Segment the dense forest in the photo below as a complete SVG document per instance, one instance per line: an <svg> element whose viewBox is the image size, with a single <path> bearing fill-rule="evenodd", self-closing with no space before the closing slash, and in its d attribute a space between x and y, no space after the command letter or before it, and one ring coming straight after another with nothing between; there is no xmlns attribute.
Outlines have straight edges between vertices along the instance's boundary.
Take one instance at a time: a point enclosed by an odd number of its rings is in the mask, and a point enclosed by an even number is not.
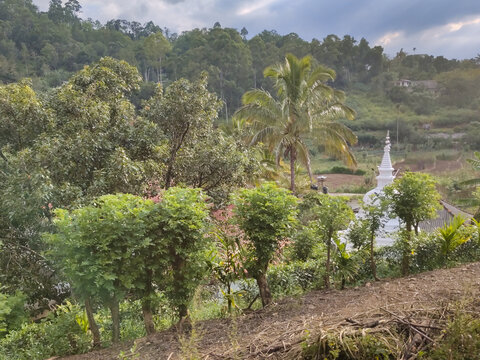
<svg viewBox="0 0 480 360"><path fill-rule="evenodd" d="M220 122L230 119L241 103L241 95L252 88L272 89L273 82L262 75L267 66L281 61L287 52L300 57L311 54L315 62L328 66L336 72L335 87L347 91L350 105L357 111L357 121L352 129L358 132L359 145L379 145L382 137L374 131L387 129L400 134L401 143L422 143L421 138L415 135L413 130L428 124L434 128L447 128L466 133L467 144L474 149L480 149L478 129L470 124L479 117L478 104L480 70L477 58L460 60L424 54L409 54L401 48L393 58L388 57L381 46L371 46L365 38L358 40L349 35L341 37L331 34L322 39L304 40L294 33L280 35L274 30L265 30L259 34L249 34L247 29L224 28L217 22L210 28L195 29L178 34L151 22L144 24L114 18L105 24L91 19L84 20L78 16L82 5L76 0L65 1L51 0L48 12L42 12L29 0L8 0L0 2L0 82L7 83L18 81L23 78L31 78L35 89L46 90L60 85L83 66L99 60L104 55L124 60L138 68L143 78L142 87L132 95L132 102L139 108L141 100L152 96L156 82L166 86L179 78L196 79L202 70L208 72L208 86L222 101L223 105L219 115ZM391 85L400 78L414 81L435 80L435 91L418 86L411 91ZM397 130L396 123L399 117L405 120Z"/></svg>

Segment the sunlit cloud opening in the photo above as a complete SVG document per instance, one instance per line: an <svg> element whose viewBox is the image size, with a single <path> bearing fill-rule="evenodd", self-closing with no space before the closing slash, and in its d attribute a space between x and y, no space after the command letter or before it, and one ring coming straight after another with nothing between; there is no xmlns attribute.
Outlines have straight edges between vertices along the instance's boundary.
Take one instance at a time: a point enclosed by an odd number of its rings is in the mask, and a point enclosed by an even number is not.
<svg viewBox="0 0 480 360"><path fill-rule="evenodd" d="M268 6L277 1L278 0L259 0L261 1L256 1L253 3L244 7L237 11L237 15L239 15L243 16L248 15L252 13Z"/></svg>

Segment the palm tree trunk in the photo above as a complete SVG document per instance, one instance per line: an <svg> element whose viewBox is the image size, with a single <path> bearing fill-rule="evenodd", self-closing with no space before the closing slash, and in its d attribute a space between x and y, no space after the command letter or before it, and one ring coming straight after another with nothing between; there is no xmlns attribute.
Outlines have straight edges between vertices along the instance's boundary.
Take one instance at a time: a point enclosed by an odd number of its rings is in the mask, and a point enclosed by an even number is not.
<svg viewBox="0 0 480 360"><path fill-rule="evenodd" d="M290 155L290 183L291 181L290 189L294 194L295 192L295 169L296 153L296 149L292 146L291 145L289 153Z"/></svg>

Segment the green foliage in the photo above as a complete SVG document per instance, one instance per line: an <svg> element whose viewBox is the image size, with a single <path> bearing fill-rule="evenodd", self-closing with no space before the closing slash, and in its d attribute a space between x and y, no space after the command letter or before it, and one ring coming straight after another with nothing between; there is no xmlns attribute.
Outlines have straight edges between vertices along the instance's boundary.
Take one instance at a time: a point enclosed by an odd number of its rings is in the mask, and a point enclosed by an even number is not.
<svg viewBox="0 0 480 360"><path fill-rule="evenodd" d="M267 274L268 283L272 291L273 296L280 297L290 295L301 294L309 290L321 288L323 284L324 268L324 256L317 259L309 259L306 261L296 261L285 263L276 264L269 267Z"/></svg>
<svg viewBox="0 0 480 360"><path fill-rule="evenodd" d="M274 152L278 163L282 157L288 157L290 161L290 190L295 191L295 161L300 161L306 168L311 179L310 154L306 142L307 137L322 145L329 154L342 158L350 165L355 164L355 160L349 146L355 144L357 139L351 130L335 120L339 118L353 119L355 114L353 110L344 104L345 96L343 92L333 89L327 83L335 79L335 72L331 69L321 66L313 67L311 55L299 59L292 54L287 54L284 63L270 66L265 69L264 75L273 79L277 90L277 98L267 91L263 90L251 90L245 93L242 98L243 105L235 115L251 124L252 131L251 144L264 143L270 151Z"/></svg>
<svg viewBox="0 0 480 360"><path fill-rule="evenodd" d="M91 205L71 211L60 209L56 210L55 224L57 232L45 236L51 247L51 257L56 260L72 287L75 294L84 300L97 300L104 305L110 307L112 313L113 329L112 335L114 343L120 339L120 322L118 304L128 291L139 292L151 286L151 279L144 273L155 270L151 268L151 262L146 261L147 256L157 255L162 252L147 235L152 226L151 212L154 206L153 201L127 194L105 195L95 200ZM155 265L162 269L163 264L160 257Z"/></svg>
<svg viewBox="0 0 480 360"><path fill-rule="evenodd" d="M61 263L64 272L77 293L83 297L91 296L109 300L114 297L121 297L123 292L135 287L135 281L144 268L143 259L139 256L150 243L150 238L145 237L150 225L148 217L155 203L132 195L124 194L102 196L94 201L91 205L71 211L59 209L55 211L56 217L54 222L58 231L54 234L47 234L46 237L50 244L52 256Z"/></svg>
<svg viewBox="0 0 480 360"><path fill-rule="evenodd" d="M254 172L254 163L248 150L235 139L214 128L214 122L217 118L220 103L214 94L208 91L206 74L202 73L201 78L193 82L183 79L176 81L166 88L165 92L159 86L154 96L145 103L143 113L145 118L157 125L166 139L167 155L161 161L166 170L162 176L163 187L167 188L175 184L186 184L190 186L203 188L218 203L226 201L228 194L234 186L240 186L245 184L248 176Z"/></svg>
<svg viewBox="0 0 480 360"><path fill-rule="evenodd" d="M475 359L480 352L480 319L468 313L458 309L458 311L450 322L441 341L436 344L431 351L425 358L429 360L440 360L447 359L464 360Z"/></svg>
<svg viewBox="0 0 480 360"><path fill-rule="evenodd" d="M303 226L297 231L293 237L293 246L292 253L295 260L305 261L310 258L314 257L315 255L313 251L315 247L319 242L318 241L316 229L313 227L307 226Z"/></svg>
<svg viewBox="0 0 480 360"><path fill-rule="evenodd" d="M310 225L314 230L317 237L323 241L327 248L327 255L325 264L326 268L325 275L325 286L328 288L330 284L330 273L332 240L337 237L337 232L341 230L345 230L354 217L353 210L346 204L346 198L311 192L305 195L300 207L300 219L302 223Z"/></svg>
<svg viewBox="0 0 480 360"><path fill-rule="evenodd" d="M347 244L341 242L337 239L335 239L336 250L333 261L334 265L334 273L335 277L339 280L341 289L345 289L344 288L347 282L354 280L357 275L359 271L359 266L362 259L362 252L359 251L355 252L349 252L347 249Z"/></svg>
<svg viewBox="0 0 480 360"><path fill-rule="evenodd" d="M246 266L250 274L255 277L259 273L265 273L279 245L279 241L290 235L295 224L295 219L297 199L285 189L280 188L272 182L267 182L256 188L240 190L236 195L234 201L235 206L234 210L237 221L240 227L245 233L250 242L253 259Z"/></svg>
<svg viewBox="0 0 480 360"><path fill-rule="evenodd" d="M395 179L394 183L385 188L385 193L387 197L391 202L392 210L394 214L402 219L406 225L408 231L412 230L412 227L417 225L420 221L434 217L439 206L440 196L435 188L435 182L430 175L423 173L406 172L401 178Z"/></svg>
<svg viewBox="0 0 480 360"><path fill-rule="evenodd" d="M240 190L234 197L234 211L236 220L240 228L245 234L248 241L246 247L247 255L243 265L247 270L249 275L257 280L263 305L268 305L272 299L266 276L268 267L273 258L276 251L279 247L280 241L291 235L295 221L297 199L287 190L279 187L273 182L267 182L256 188Z"/></svg>
<svg viewBox="0 0 480 360"><path fill-rule="evenodd" d="M447 266L449 261L449 257L452 252L462 244L468 241L470 238L469 236L461 232L460 228L462 227L466 220L460 215L456 215L451 222L438 229L438 240L440 244L440 249L442 254L444 258L444 266Z"/></svg>
<svg viewBox="0 0 480 360"><path fill-rule="evenodd" d="M152 232L157 242L162 244L164 251L163 258L171 270L167 273L159 273L157 280L160 284L165 284L166 295L172 306L178 309L180 317L185 317L188 304L191 300L197 287L205 274L208 240L205 235L207 228L207 206L205 202L205 198L200 189L173 187L165 191L160 202L156 205L153 215L154 226Z"/></svg>
<svg viewBox="0 0 480 360"><path fill-rule="evenodd" d="M411 233L414 228L417 230L420 221L432 218L436 216L436 211L440 206L439 202L440 196L435 187L435 182L430 175L423 173L406 172L401 178L396 178L391 185L386 186L384 190L386 197L391 205L392 213L400 218L405 225L405 228L402 237L404 244L403 248L402 271L404 275L408 273L409 252L411 237Z"/></svg>
<svg viewBox="0 0 480 360"><path fill-rule="evenodd" d="M86 352L90 347L91 338L78 323L77 319L82 317L84 312L78 305L68 304L61 307L39 323L24 323L20 329L11 331L6 337L0 340L0 358L16 360L40 360L54 356L63 356Z"/></svg>
<svg viewBox="0 0 480 360"><path fill-rule="evenodd" d="M332 360L340 359L351 360L361 360L380 359L385 360L392 359L395 354L395 350L396 346L395 339L383 336L377 336L374 334L365 334L361 336L348 335L341 338L334 334L327 334L319 339L318 343L306 344L303 350L302 359L315 360L313 359Z"/></svg>
<svg viewBox="0 0 480 360"><path fill-rule="evenodd" d="M18 291L13 295L7 295L0 292L0 339L11 331L20 328L23 323L28 319L27 314L24 307L25 305L26 296L19 291Z"/></svg>
<svg viewBox="0 0 480 360"><path fill-rule="evenodd" d="M24 80L20 83L0 86L0 152L5 145L12 151L18 151L26 147L30 146L40 133L46 130L48 123L48 117L42 102L36 95L28 81Z"/></svg>

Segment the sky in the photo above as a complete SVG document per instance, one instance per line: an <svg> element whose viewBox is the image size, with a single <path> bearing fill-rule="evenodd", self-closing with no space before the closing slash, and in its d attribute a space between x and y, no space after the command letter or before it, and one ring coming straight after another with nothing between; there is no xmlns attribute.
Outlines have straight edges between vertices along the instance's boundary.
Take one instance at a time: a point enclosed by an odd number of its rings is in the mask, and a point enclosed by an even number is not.
<svg viewBox="0 0 480 360"><path fill-rule="evenodd" d="M245 27L248 31L250 37L264 30L275 30L282 35L294 32L306 41L310 41L314 38L321 40L329 34L341 36L348 34L359 40L363 37L367 39L371 46L378 45L384 47L386 55L393 56L401 49L410 54L425 54L460 59L476 57L480 52L480 0L79 0L82 7L81 17L85 19L90 18L104 23L111 19L122 19L144 23L149 21L178 33L195 28L211 28L216 21L223 27L231 27L239 30ZM49 0L32 0L43 12L48 9Z"/></svg>

